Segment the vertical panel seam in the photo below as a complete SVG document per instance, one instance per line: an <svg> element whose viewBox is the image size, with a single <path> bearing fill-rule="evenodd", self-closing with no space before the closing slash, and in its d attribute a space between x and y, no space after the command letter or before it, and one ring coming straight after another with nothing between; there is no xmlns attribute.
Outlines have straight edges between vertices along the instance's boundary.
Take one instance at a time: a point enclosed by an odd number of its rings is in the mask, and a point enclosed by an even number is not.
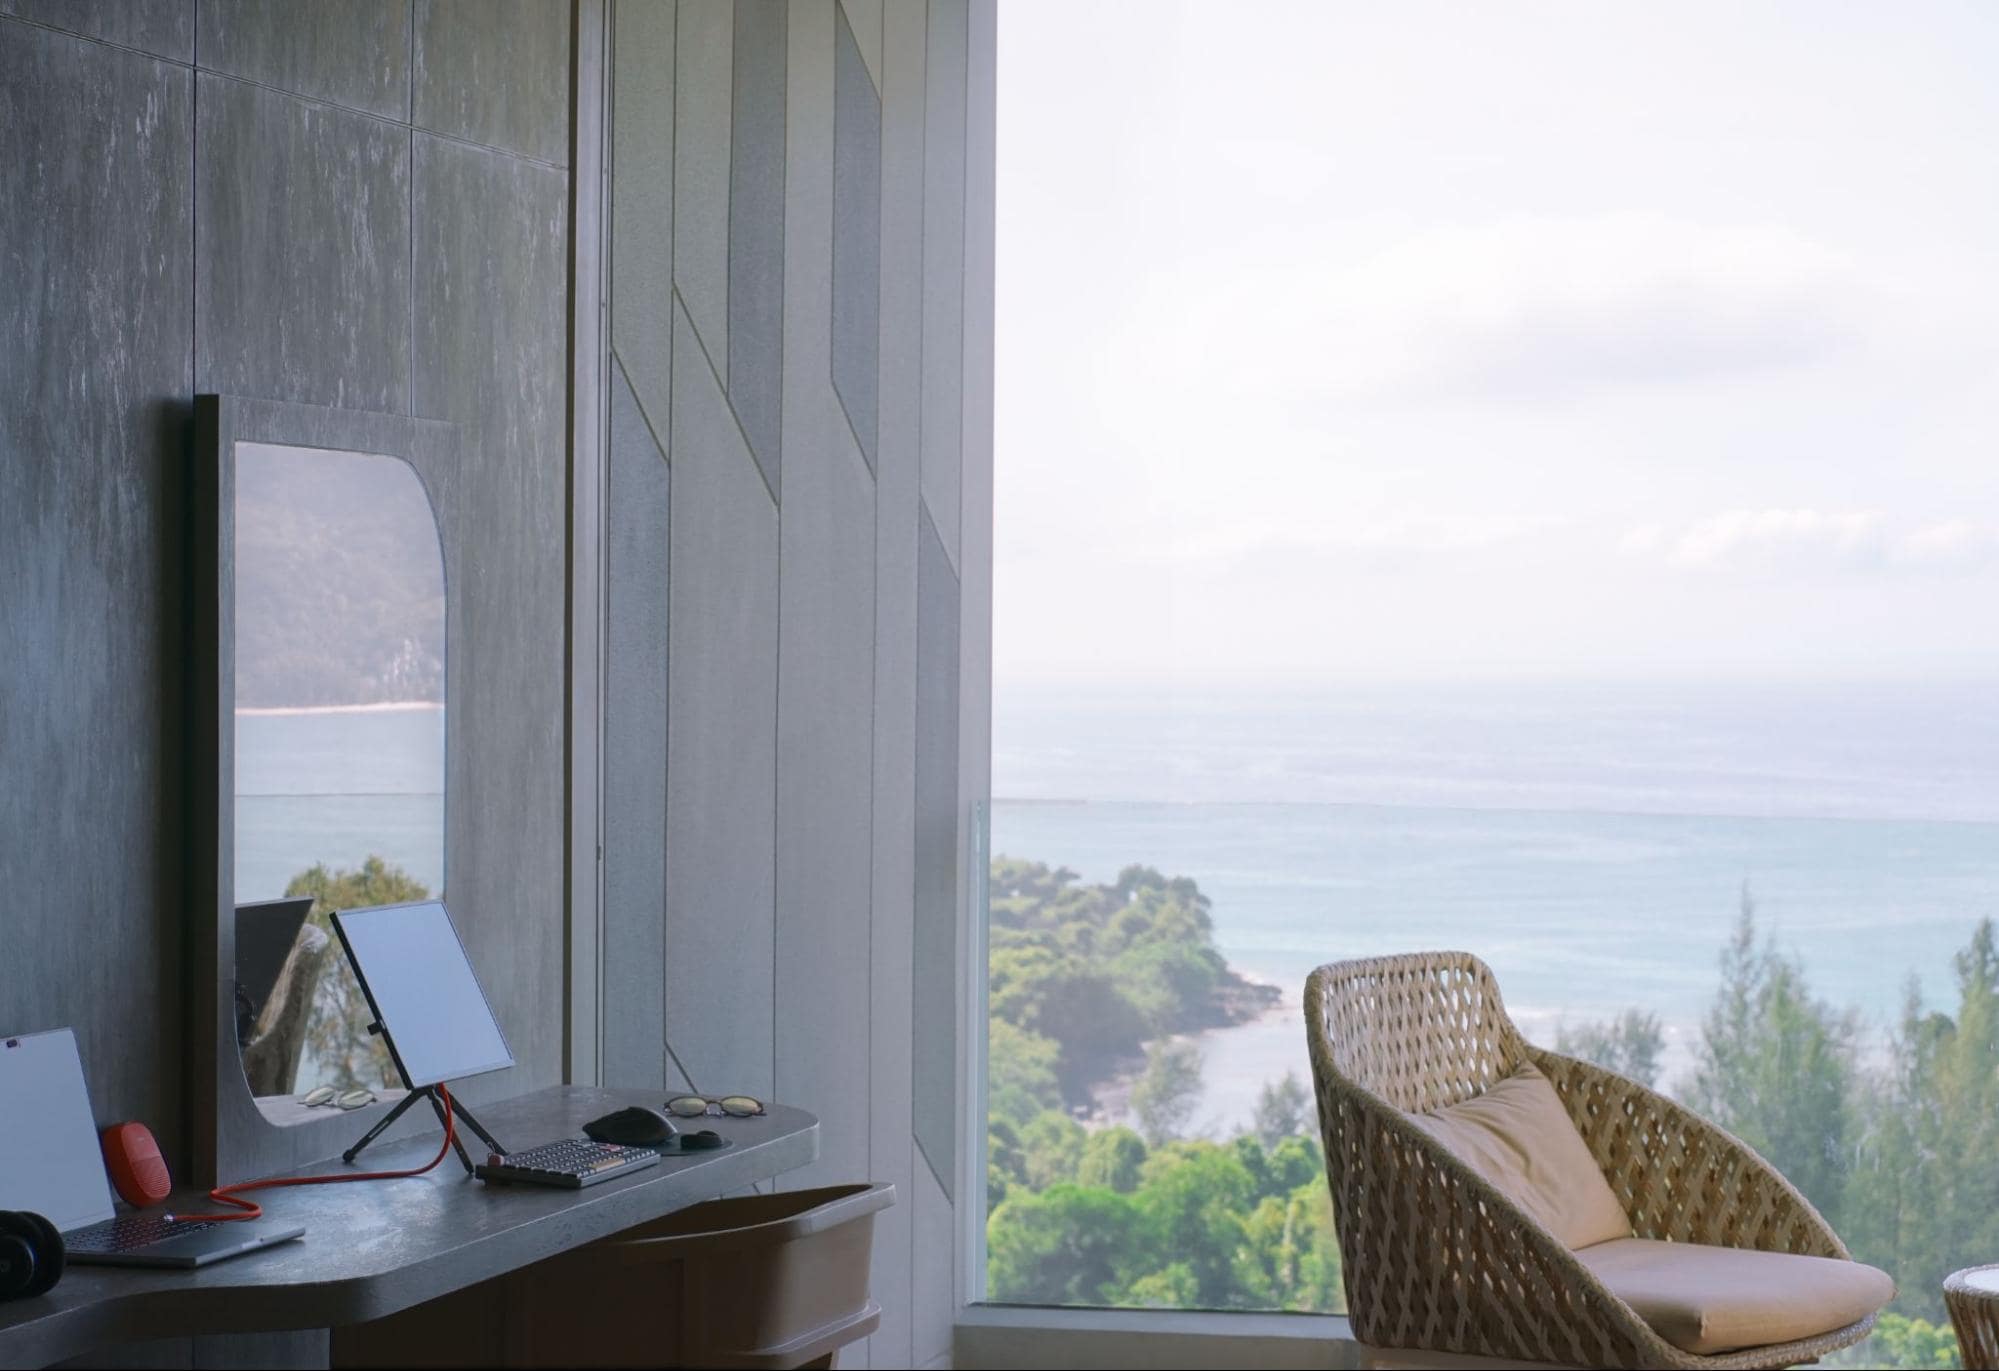
<svg viewBox="0 0 1999 1371"><path fill-rule="evenodd" d="M931 5L924 5L923 75L918 122L922 131L922 150L917 181L917 339L916 394L917 432L914 504L920 519L924 504L922 472L925 452L924 356L928 345L927 332L928 198L929 104L932 69L928 42ZM910 827L911 861L909 877L911 956L912 977L909 991L911 1014L911 1090L906 1134L908 1143L912 1206L918 1203L915 1169L919 1148L916 1136L916 1092L914 1088L915 970L914 956L917 867L913 821ZM911 530L914 556L916 625L911 654L912 706L909 720L912 768L912 820L914 816L914 773L918 763L921 740L916 718L916 700L920 692L921 652L921 555L920 526ZM917 1247L921 1235L913 1213L910 1228L910 1258L906 1273L910 1319L911 1357L915 1356Z"/></svg>

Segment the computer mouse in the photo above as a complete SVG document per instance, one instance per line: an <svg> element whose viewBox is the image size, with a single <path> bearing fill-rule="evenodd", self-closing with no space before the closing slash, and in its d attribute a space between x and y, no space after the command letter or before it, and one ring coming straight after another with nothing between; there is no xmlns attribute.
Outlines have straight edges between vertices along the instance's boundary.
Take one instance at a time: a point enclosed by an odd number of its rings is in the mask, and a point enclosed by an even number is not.
<svg viewBox="0 0 1999 1371"><path fill-rule="evenodd" d="M724 1146L726 1141L720 1134L712 1130L700 1130L680 1136L680 1147L684 1150L705 1150L718 1148Z"/></svg>
<svg viewBox="0 0 1999 1371"><path fill-rule="evenodd" d="M651 1146L665 1142L676 1135L677 1129L664 1115L650 1108L634 1105L616 1111L586 1123L583 1128L586 1136L598 1142L638 1146Z"/></svg>

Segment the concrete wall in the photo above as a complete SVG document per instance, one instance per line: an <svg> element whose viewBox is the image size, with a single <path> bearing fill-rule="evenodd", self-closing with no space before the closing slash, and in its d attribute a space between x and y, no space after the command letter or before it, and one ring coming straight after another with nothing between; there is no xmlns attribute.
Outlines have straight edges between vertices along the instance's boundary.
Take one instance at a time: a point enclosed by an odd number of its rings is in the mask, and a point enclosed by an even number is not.
<svg viewBox="0 0 1999 1371"><path fill-rule="evenodd" d="M958 0L617 1L611 17L609 474L606 507L604 1073L607 1081L771 1094L821 1115L822 1160L785 1183L801 1187L863 1178L895 1182L901 1199L878 1223L874 1279L882 1328L848 1365L921 1366L949 1354L961 1166L965 876L973 798L984 795L990 589L991 7Z"/></svg>
<svg viewBox="0 0 1999 1371"><path fill-rule="evenodd" d="M567 4L473 0L157 0L0 0L0 587L0 1011L0 1033L73 1026L81 1039L98 1119L149 1121L177 1162L186 1156L185 847L184 761L189 605L190 403L207 391L458 421L464 428L463 469L440 516L476 571L459 582L464 630L448 645L454 682L471 684L451 722L448 894L521 1066L480 1088L509 1094L558 1081L562 1070L566 305L570 18Z"/></svg>

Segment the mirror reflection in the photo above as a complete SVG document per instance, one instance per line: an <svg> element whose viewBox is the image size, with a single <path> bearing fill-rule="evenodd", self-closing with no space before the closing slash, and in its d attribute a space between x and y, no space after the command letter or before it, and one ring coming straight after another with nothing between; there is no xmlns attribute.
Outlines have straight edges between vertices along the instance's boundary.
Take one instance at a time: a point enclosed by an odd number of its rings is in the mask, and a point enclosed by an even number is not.
<svg viewBox="0 0 1999 1371"><path fill-rule="evenodd" d="M236 1025L246 1077L267 1118L294 1123L364 1104L399 1083L385 1049L366 1030L371 1015L327 921L331 911L441 896L444 874L446 600L443 553L429 499L413 467L395 456L239 442L235 450L234 544Z"/></svg>

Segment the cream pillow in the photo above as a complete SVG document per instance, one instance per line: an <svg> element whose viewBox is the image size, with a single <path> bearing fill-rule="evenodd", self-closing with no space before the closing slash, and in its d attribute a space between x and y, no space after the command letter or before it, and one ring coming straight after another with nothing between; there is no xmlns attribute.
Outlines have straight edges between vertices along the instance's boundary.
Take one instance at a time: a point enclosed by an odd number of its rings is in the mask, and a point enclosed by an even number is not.
<svg viewBox="0 0 1999 1371"><path fill-rule="evenodd" d="M1475 1098L1429 1113L1404 1115L1573 1250L1632 1235L1629 1219L1547 1078L1529 1061Z"/></svg>

